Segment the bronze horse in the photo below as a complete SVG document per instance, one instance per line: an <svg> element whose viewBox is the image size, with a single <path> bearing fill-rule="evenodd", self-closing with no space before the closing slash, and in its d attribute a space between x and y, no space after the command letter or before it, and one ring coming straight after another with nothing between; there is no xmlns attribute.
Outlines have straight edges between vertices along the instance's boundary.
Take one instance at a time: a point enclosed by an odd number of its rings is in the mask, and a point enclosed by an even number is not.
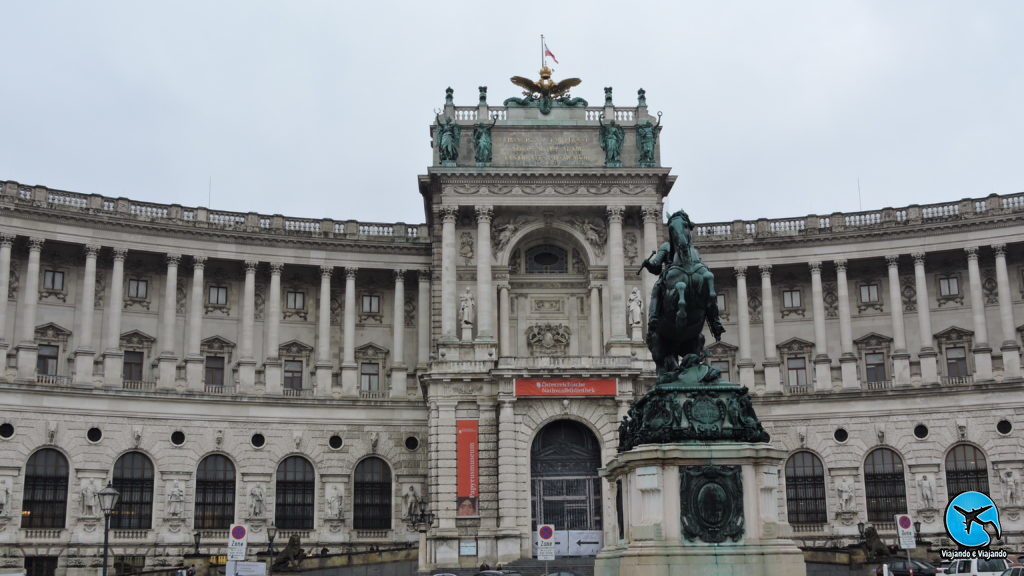
<svg viewBox="0 0 1024 576"><path fill-rule="evenodd" d="M668 224L670 241L664 244L642 264L652 274L659 275L652 292L649 308L647 343L656 364L660 382L673 380L680 370L696 363L704 357L705 338L702 332L705 321L718 342L724 330L720 321L713 275L701 260L698 251L692 246L691 233L694 226L685 212L677 211L669 217Z"/></svg>

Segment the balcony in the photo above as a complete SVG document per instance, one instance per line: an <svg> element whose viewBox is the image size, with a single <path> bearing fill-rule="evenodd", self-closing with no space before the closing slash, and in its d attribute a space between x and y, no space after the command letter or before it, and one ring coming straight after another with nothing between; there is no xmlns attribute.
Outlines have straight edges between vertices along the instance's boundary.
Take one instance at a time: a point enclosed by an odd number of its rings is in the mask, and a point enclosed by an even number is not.
<svg viewBox="0 0 1024 576"><path fill-rule="evenodd" d="M204 392L208 394L223 395L234 395L237 391L237 387L234 385L226 385L204 384Z"/></svg>
<svg viewBox="0 0 1024 576"><path fill-rule="evenodd" d="M45 374L36 374L35 379L36 383L40 384L62 386L68 386L71 382L71 376L64 376Z"/></svg>
<svg viewBox="0 0 1024 576"><path fill-rule="evenodd" d="M304 389L284 388L282 391L283 396L287 397L304 398L314 397L314 389Z"/></svg>
<svg viewBox="0 0 1024 576"><path fill-rule="evenodd" d="M156 386L156 381L129 380L122 380L122 390L149 391L155 390Z"/></svg>
<svg viewBox="0 0 1024 576"><path fill-rule="evenodd" d="M940 381L942 385L969 385L974 383L974 379L972 375L966 375L968 376L946 377L940 377Z"/></svg>
<svg viewBox="0 0 1024 576"><path fill-rule="evenodd" d="M893 381L889 380L884 380L884 381L862 382L862 389L865 390L875 391L880 390L891 390L893 387Z"/></svg>

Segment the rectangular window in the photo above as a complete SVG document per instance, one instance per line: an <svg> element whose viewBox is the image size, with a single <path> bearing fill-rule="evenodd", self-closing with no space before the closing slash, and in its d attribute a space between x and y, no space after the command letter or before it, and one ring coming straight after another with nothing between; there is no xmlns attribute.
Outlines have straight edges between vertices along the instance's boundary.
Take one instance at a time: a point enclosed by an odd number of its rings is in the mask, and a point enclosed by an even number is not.
<svg viewBox="0 0 1024 576"><path fill-rule="evenodd" d="M867 382L881 382L886 381L885 355L882 353L869 353L865 355L866 377Z"/></svg>
<svg viewBox="0 0 1024 576"><path fill-rule="evenodd" d="M205 386L216 386L223 387L224 383L225 359L223 356L207 356L205 360Z"/></svg>
<svg viewBox="0 0 1024 576"><path fill-rule="evenodd" d="M64 289L64 273L60 271L47 270L44 271L43 286L44 290L63 291Z"/></svg>
<svg viewBox="0 0 1024 576"><path fill-rule="evenodd" d="M807 381L806 358L798 357L800 358L788 358L787 362L788 382L791 387L801 387L807 385Z"/></svg>
<svg viewBox="0 0 1024 576"><path fill-rule="evenodd" d="M367 392L379 392L379 371L380 367L378 363L362 363L360 367L360 378L361 390Z"/></svg>
<svg viewBox="0 0 1024 576"><path fill-rule="evenodd" d="M228 288L224 286L209 286L208 293L208 303L211 305L222 306L226 306L228 302Z"/></svg>
<svg viewBox="0 0 1024 576"><path fill-rule="evenodd" d="M860 286L860 301L863 303L875 303L879 302L878 284L865 284Z"/></svg>
<svg viewBox="0 0 1024 576"><path fill-rule="evenodd" d="M128 284L128 297L136 299L146 299L148 294L148 280L133 279L129 279Z"/></svg>
<svg viewBox="0 0 1024 576"><path fill-rule="evenodd" d="M718 370L719 370L721 379L724 381L729 381L730 362L726 361L711 361L710 366Z"/></svg>
<svg viewBox="0 0 1024 576"><path fill-rule="evenodd" d="M145 556L115 556L113 560L113 565L118 575L125 576L141 572L145 569Z"/></svg>
<svg viewBox="0 0 1024 576"><path fill-rule="evenodd" d="M54 376L57 375L58 359L59 347L52 345L39 345L37 355L37 374Z"/></svg>
<svg viewBox="0 0 1024 576"><path fill-rule="evenodd" d="M727 302L726 295L722 293L718 293L716 296L716 301L718 308L720 312L727 312Z"/></svg>
<svg viewBox="0 0 1024 576"><path fill-rule="evenodd" d="M963 378L968 377L966 357L966 351L964 347L948 347L945 351L947 366L947 376L950 378Z"/></svg>
<svg viewBox="0 0 1024 576"><path fill-rule="evenodd" d="M286 360L283 367L284 373L284 389L301 390L303 387L303 361Z"/></svg>
<svg viewBox="0 0 1024 576"><path fill-rule="evenodd" d="M800 290L783 290L783 306L786 308L802 308Z"/></svg>
<svg viewBox="0 0 1024 576"><path fill-rule="evenodd" d="M948 297L957 296L960 294L958 281L958 277L943 277L939 279L939 294L943 297Z"/></svg>
<svg viewBox="0 0 1024 576"><path fill-rule="evenodd" d="M375 295L364 295L362 298L362 312L375 314L380 313L380 297Z"/></svg>
<svg viewBox="0 0 1024 576"><path fill-rule="evenodd" d="M305 308L304 296L306 295L301 291L288 291L286 295L286 308L293 310L301 310Z"/></svg>
<svg viewBox="0 0 1024 576"><path fill-rule="evenodd" d="M125 351L124 354L122 376L123 380L134 381L139 381L143 380L143 352L137 351Z"/></svg>
<svg viewBox="0 0 1024 576"><path fill-rule="evenodd" d="M58 561L58 556L25 556L24 560L25 572L26 576L54 576L56 572Z"/></svg>

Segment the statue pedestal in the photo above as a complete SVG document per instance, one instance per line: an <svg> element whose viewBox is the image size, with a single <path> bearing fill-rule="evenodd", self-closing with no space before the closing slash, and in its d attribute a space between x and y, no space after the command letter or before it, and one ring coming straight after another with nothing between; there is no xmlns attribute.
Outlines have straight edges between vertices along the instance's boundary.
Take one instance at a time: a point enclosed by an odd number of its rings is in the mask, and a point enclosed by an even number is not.
<svg viewBox="0 0 1024 576"><path fill-rule="evenodd" d="M715 441L703 443L682 442L640 445L615 457L600 471L619 496L616 522L607 523L606 545L595 562L595 576L622 576L640 574L647 576L667 576L679 574L754 576L764 575L801 576L806 573L802 551L788 537L791 529L786 521L779 518L779 472L787 453L763 443Z"/></svg>

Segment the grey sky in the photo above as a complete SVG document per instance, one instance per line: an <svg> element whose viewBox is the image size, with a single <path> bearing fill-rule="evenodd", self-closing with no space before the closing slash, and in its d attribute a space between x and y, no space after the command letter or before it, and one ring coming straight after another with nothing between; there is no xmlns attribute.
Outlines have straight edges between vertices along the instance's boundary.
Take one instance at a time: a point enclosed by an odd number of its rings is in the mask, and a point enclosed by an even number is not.
<svg viewBox="0 0 1024 576"><path fill-rule="evenodd" d="M711 221L858 210L857 178L861 179L863 209L1024 191L1021 136L1024 132L1024 2L864 1L580 2L191 2L4 1L0 57L0 179L155 202L205 206L211 177L215 209L372 221L424 221L416 180L430 161L428 125L448 86L455 88L456 104L475 104L477 86L487 84L492 105L520 91L508 82L509 75L535 76L539 63L538 35L544 33L559 60L554 77L577 76L584 82L573 94L600 103L604 86L614 86L617 105L635 104L636 88L645 87L651 112L663 110L662 160L679 178L668 205L686 208L698 221ZM700 193L715 198L715 204L690 201Z"/></svg>

